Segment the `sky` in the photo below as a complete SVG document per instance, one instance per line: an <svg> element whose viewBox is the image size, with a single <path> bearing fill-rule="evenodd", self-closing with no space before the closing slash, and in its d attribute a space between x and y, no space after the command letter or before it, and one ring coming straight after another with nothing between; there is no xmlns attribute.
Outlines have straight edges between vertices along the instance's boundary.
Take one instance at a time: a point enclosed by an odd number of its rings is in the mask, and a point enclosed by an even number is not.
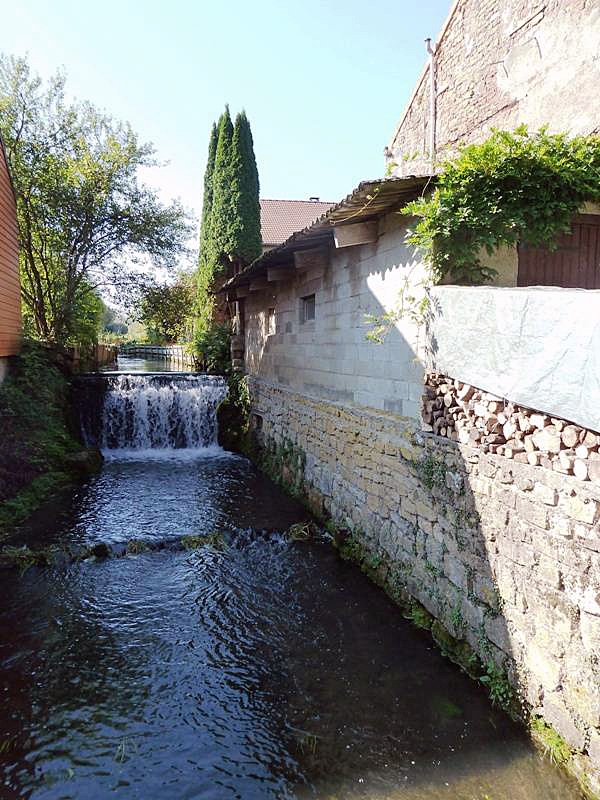
<svg viewBox="0 0 600 800"><path fill-rule="evenodd" d="M61 0L20 0L4 4L0 29L0 51L15 56L27 55L32 68L45 78L60 68L67 70L67 92L131 123L142 140L154 142L159 160L168 164L144 176L146 181L158 188L164 200L177 197L200 218L202 185L210 127L228 102L233 115L244 107L251 123L263 198L340 200L361 181L383 175L383 148L388 143L426 60L424 38L437 36L449 10L451 0L306 0L292 3L285 0L195 0L104 0L100 2Z"/></svg>

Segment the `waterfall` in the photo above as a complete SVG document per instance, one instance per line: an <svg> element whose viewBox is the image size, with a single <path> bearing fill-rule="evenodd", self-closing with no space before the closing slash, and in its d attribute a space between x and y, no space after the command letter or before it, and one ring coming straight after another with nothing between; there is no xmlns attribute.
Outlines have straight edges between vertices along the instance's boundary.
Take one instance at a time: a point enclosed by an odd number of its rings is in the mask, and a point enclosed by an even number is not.
<svg viewBox="0 0 600 800"><path fill-rule="evenodd" d="M84 439L88 446L97 446L105 450L159 450L188 449L195 450L217 444L218 431L216 413L218 403L226 397L227 389L224 379L216 375L164 374L120 374L89 377L81 381L78 388L81 425Z"/></svg>

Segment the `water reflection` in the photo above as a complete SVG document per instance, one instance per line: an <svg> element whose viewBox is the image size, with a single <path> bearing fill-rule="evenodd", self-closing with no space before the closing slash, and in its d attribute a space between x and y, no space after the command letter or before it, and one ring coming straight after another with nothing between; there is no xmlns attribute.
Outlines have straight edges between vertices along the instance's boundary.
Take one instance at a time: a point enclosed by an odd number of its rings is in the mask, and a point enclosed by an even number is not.
<svg viewBox="0 0 600 800"><path fill-rule="evenodd" d="M300 518L302 510L257 473L244 459L222 454L216 457L162 461L113 461L77 495L50 534L60 539L125 541L132 537L168 537L218 526L227 533L228 547L187 552L157 552L18 576L5 573L0 587L1 734L5 798L105 798L115 792L126 798L368 798L372 800L484 800L567 800L578 796L561 775L534 753L518 729L493 708L475 685L435 651L428 637L402 620L394 606L352 566L340 561L327 545L316 543L289 543L273 532Z"/></svg>

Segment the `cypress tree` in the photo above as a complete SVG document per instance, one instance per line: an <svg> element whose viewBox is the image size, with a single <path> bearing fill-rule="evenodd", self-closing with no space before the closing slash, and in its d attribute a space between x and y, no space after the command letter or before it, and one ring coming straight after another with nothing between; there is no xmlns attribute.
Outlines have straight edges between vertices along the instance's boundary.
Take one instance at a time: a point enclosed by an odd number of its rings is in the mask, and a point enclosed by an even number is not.
<svg viewBox="0 0 600 800"><path fill-rule="evenodd" d="M234 252L234 240L232 235L235 212L233 197L233 183L234 175L232 153L233 127L228 106L226 106L225 111L219 120L218 137L213 176L213 186L212 207L210 225L210 233L211 245L209 254L210 264L214 274L223 270L223 256Z"/></svg>
<svg viewBox="0 0 600 800"><path fill-rule="evenodd" d="M204 190L201 223L199 257L201 259L206 260L207 253L210 248L210 227L213 199L213 177L218 139L218 133L217 124L213 123L209 142L207 162L204 178Z"/></svg>
<svg viewBox="0 0 600 800"><path fill-rule="evenodd" d="M253 145L253 140L250 125L244 110L236 116L232 142L232 167L233 179L232 192L233 208L230 255L245 266L261 254L262 245L260 221L259 180Z"/></svg>

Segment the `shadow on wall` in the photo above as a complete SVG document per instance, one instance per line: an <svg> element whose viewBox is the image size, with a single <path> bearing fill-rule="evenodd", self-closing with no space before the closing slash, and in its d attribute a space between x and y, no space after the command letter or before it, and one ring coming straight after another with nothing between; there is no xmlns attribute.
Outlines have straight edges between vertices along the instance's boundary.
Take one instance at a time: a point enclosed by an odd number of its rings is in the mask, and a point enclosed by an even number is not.
<svg viewBox="0 0 600 800"><path fill-rule="evenodd" d="M574 752L571 764L598 791L598 774L586 756L599 747L600 701L596 668L600 628L595 617L584 620L574 599L584 586L598 586L598 550L581 551L573 538L574 526L585 524L587 537L595 536L595 508L578 482L545 469L532 467L421 431L419 402L409 390L422 370L415 352L415 332L403 323L391 329L383 346L365 342L364 313L382 314L390 308L381 298L396 296L380 290L386 281L395 291L400 267L372 269L374 256L399 265L370 245L328 268L317 293L317 318L314 329L300 341L288 332L270 338L251 356L249 376L260 459L267 472L305 499L318 516L332 521L342 553L354 560L403 607L416 623L429 628L441 648L488 688L493 701L522 716L524 704L557 728ZM304 288L299 280L276 295L278 316L293 312ZM335 397L327 372L346 368L342 396ZM301 367L293 351L300 343L305 364ZM381 388L386 386L392 394L382 403ZM562 502L562 493L571 496L571 506ZM347 326L336 314L351 315Z"/></svg>

